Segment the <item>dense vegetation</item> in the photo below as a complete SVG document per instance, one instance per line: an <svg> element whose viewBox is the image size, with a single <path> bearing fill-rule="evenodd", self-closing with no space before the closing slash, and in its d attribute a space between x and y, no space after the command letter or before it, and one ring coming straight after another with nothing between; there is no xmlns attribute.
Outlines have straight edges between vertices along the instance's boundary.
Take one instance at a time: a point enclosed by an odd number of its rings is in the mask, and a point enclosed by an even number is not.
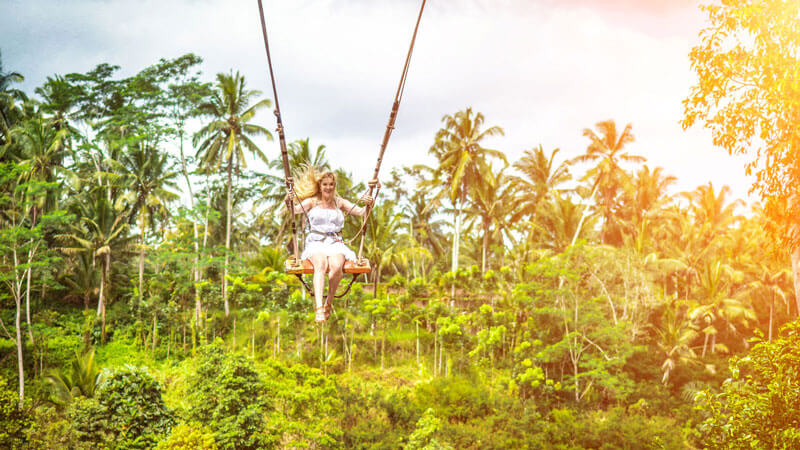
<svg viewBox="0 0 800 450"><path fill-rule="evenodd" d="M118 67L102 64L88 72L53 76L31 94L14 88L23 76L0 66L0 447L19 448L489 448L578 448L795 447L800 440L798 304L792 290L788 248L767 232L781 227L760 208L729 197L729 189L708 183L688 192L671 192L677 179L626 150L635 130L608 120L584 130L586 153L568 160L537 145L510 162L503 151L485 148L487 138L504 132L471 108L445 115L428 151L436 164L394 168L386 177L367 231L364 250L373 272L335 306L335 313L323 327L314 325L312 302L297 280L282 270L291 236L278 150L269 133L269 102L233 71L207 83L197 69L202 59L191 54L157 63L128 78L117 78ZM305 139L290 143L290 163L328 166L324 147ZM355 200L366 188L340 167L338 193ZM344 235L353 236L361 225L349 218Z"/></svg>

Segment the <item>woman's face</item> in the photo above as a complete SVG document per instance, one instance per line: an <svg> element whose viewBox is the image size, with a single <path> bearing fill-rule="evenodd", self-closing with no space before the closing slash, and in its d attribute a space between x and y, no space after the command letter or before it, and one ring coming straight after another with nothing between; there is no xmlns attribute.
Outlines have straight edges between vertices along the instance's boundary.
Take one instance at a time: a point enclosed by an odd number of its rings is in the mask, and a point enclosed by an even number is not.
<svg viewBox="0 0 800 450"><path fill-rule="evenodd" d="M320 190L322 198L327 200L333 197L335 190L336 185L334 179L331 177L326 177L320 180Z"/></svg>

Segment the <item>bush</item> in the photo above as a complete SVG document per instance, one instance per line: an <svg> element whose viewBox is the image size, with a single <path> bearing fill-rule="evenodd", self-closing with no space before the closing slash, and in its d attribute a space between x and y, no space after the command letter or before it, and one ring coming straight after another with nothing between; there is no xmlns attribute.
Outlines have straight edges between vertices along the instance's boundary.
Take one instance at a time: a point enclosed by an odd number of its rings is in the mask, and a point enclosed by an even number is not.
<svg viewBox="0 0 800 450"><path fill-rule="evenodd" d="M213 431L214 438L221 449L258 449L271 445L264 431L264 418L269 406L262 395L264 386L250 360L242 355L226 353L221 340L217 339L214 343L200 349L196 371L189 379L188 419L207 426Z"/></svg>
<svg viewBox="0 0 800 450"><path fill-rule="evenodd" d="M172 413L165 407L161 394L161 386L145 369L132 366L126 366L110 373L99 386L94 399L79 399L73 402L69 415L76 432L81 440L103 445L110 443L113 448L126 449L152 448L158 440L167 434L173 424Z"/></svg>
<svg viewBox="0 0 800 450"><path fill-rule="evenodd" d="M210 428L204 426L199 424L189 424L184 423L174 426L171 433L167 439L161 442L154 448L157 450L217 450L218 448L214 439L213 433Z"/></svg>
<svg viewBox="0 0 800 450"><path fill-rule="evenodd" d="M0 448L20 448L27 440L27 435L33 426L33 418L23 408L29 405L24 404L22 410L20 409L18 392L12 387L8 385L8 380L4 378L0 377Z"/></svg>
<svg viewBox="0 0 800 450"><path fill-rule="evenodd" d="M709 417L700 426L702 444L714 448L800 448L800 425L798 419L800 412L800 320L783 327L781 336L771 343L764 342L757 344L745 358L732 358L730 363L732 378L724 382L720 394L714 394L707 390L698 395L698 408Z"/></svg>
<svg viewBox="0 0 800 450"><path fill-rule="evenodd" d="M275 409L271 412L269 423L270 432L282 447L303 447L322 448L337 447L342 437L343 433L336 424L337 415L340 413L342 406L336 386L331 378L324 376L320 370L301 364L287 366L277 361L269 361L265 369L266 393L275 405Z"/></svg>

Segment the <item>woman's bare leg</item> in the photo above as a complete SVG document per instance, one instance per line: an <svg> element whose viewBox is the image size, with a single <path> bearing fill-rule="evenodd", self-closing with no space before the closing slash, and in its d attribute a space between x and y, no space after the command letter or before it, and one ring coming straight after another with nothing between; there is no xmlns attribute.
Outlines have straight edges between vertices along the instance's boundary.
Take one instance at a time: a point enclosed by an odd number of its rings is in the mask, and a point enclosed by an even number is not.
<svg viewBox="0 0 800 450"><path fill-rule="evenodd" d="M328 265L330 269L328 275L329 280L328 285L328 294L326 300L326 304L331 304L333 300L339 283L343 275L342 269L345 262L344 255L340 254L328 257Z"/></svg>
<svg viewBox="0 0 800 450"><path fill-rule="evenodd" d="M310 259L314 268L313 283L316 308L318 309L323 307L323 295L326 272L328 269L328 257L323 254L313 254Z"/></svg>

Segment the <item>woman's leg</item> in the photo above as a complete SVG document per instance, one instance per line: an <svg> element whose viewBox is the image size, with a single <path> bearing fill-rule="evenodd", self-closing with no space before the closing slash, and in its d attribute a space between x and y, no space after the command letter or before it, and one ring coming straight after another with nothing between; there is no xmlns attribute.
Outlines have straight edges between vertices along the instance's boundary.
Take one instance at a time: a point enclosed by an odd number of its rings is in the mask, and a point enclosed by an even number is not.
<svg viewBox="0 0 800 450"><path fill-rule="evenodd" d="M328 257L323 254L313 254L310 259L314 267L313 284L314 288L315 304L318 310L323 307L323 297L325 278L326 271L328 270Z"/></svg>
<svg viewBox="0 0 800 450"><path fill-rule="evenodd" d="M328 285L328 294L326 300L326 305L331 304L333 300L339 283L343 275L342 269L345 262L345 258L343 254L338 254L328 257L328 265L330 269L328 276L329 280Z"/></svg>

